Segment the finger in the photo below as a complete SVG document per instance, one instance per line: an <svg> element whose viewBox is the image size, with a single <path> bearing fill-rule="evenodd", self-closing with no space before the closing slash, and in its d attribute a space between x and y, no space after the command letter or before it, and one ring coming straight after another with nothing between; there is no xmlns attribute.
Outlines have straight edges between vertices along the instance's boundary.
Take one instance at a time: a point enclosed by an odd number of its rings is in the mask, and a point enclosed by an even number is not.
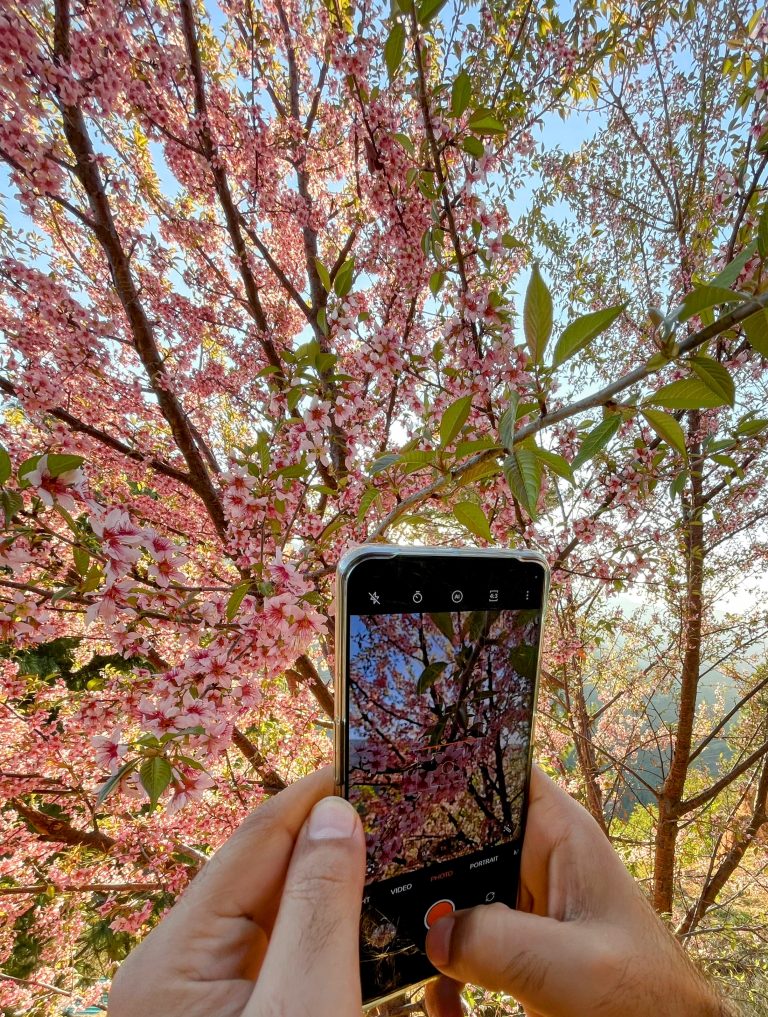
<svg viewBox="0 0 768 1017"><path fill-rule="evenodd" d="M479 984L492 991L503 991L513 996L529 1010L546 1013L552 1017L579 1012L578 999L579 987L606 955L606 949L585 926L528 914L510 909L501 904L492 904L456 913L437 922L427 933L426 948L430 960L441 972L458 981Z"/></svg>
<svg viewBox="0 0 768 1017"><path fill-rule="evenodd" d="M297 834L315 802L329 793L333 786L331 768L325 768L290 786L250 814L231 837L206 864L164 919L134 951L124 966L143 969L142 984L147 987L156 973L160 986L174 970L197 980L254 979L259 972L279 903L280 894ZM243 989L250 994L250 984Z"/></svg>
<svg viewBox="0 0 768 1017"><path fill-rule="evenodd" d="M359 926L365 867L365 840L360 819L353 807L341 798L329 797L316 804L297 840L286 879L279 911L257 986L244 1017L265 1012L287 1014L312 1013L313 1017L343 1017L360 1014L361 1000L359 965Z"/></svg>
<svg viewBox="0 0 768 1017"><path fill-rule="evenodd" d="M531 792L521 862L520 910L565 920L621 913L635 889L625 869L600 827L584 808L535 766L531 775Z"/></svg>
<svg viewBox="0 0 768 1017"><path fill-rule="evenodd" d="M428 1017L464 1017L464 1010L460 994L463 987L461 983L442 975L428 983L425 989L425 1001Z"/></svg>
<svg viewBox="0 0 768 1017"><path fill-rule="evenodd" d="M252 812L241 824L232 836L206 864L180 900L185 925L199 917L206 922L213 916L230 917L249 917L269 933L275 920L280 893L297 835L314 804L333 791L332 768L326 767L294 783Z"/></svg>

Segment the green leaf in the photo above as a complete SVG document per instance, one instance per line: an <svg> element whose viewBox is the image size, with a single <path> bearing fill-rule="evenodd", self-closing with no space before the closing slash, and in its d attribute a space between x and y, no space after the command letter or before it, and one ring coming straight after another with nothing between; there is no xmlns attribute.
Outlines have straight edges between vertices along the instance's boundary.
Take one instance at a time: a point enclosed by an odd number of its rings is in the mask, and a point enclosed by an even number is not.
<svg viewBox="0 0 768 1017"><path fill-rule="evenodd" d="M534 445L533 450L540 461L552 472L564 479L571 484L575 484L575 479L573 473L572 467L564 457L549 450L543 449Z"/></svg>
<svg viewBox="0 0 768 1017"><path fill-rule="evenodd" d="M768 258L768 204L765 204L761 213L758 225L757 244L759 256L763 259Z"/></svg>
<svg viewBox="0 0 768 1017"><path fill-rule="evenodd" d="M416 153L414 145L410 138L404 133L397 132L393 136L408 154L414 157Z"/></svg>
<svg viewBox="0 0 768 1017"><path fill-rule="evenodd" d="M303 462L290 464L284 467L281 467L277 472L279 475L288 479L296 479L305 475L307 467L306 461L301 461Z"/></svg>
<svg viewBox="0 0 768 1017"><path fill-rule="evenodd" d="M420 24L425 26L438 14L448 0L422 0L417 9L417 17Z"/></svg>
<svg viewBox="0 0 768 1017"><path fill-rule="evenodd" d="M0 503L2 507L6 525L9 525L14 516L23 508L23 500L18 492L8 489L3 489L0 493Z"/></svg>
<svg viewBox="0 0 768 1017"><path fill-rule="evenodd" d="M369 488L362 495L358 509L357 518L357 522L362 522L367 515L369 510L379 496L379 491L375 488Z"/></svg>
<svg viewBox="0 0 768 1017"><path fill-rule="evenodd" d="M42 456L40 453L24 460L19 466L17 472L17 476L20 483L22 483L27 474L35 470Z"/></svg>
<svg viewBox="0 0 768 1017"><path fill-rule="evenodd" d="M538 500L542 478L542 469L541 462L534 451L525 447L518 447L504 461L504 472L511 491L514 496L526 511L532 520L536 518Z"/></svg>
<svg viewBox="0 0 768 1017"><path fill-rule="evenodd" d="M502 135L506 133L506 128L491 111L484 108L481 108L474 111L469 119L468 124L470 130L479 135Z"/></svg>
<svg viewBox="0 0 768 1017"><path fill-rule="evenodd" d="M354 268L354 257L346 260L340 268L334 279L334 291L338 297L342 298L348 294L352 288Z"/></svg>
<svg viewBox="0 0 768 1017"><path fill-rule="evenodd" d="M88 572L90 564L90 556L87 550L79 546L75 546L73 549L73 558L77 572L82 576L86 576Z"/></svg>
<svg viewBox="0 0 768 1017"><path fill-rule="evenodd" d="M319 307L317 313L317 324L323 334L327 336L329 331L327 320L327 315L325 307Z"/></svg>
<svg viewBox="0 0 768 1017"><path fill-rule="evenodd" d="M89 570L81 587L83 593L88 593L93 592L101 586L103 579L103 574L99 564L94 564Z"/></svg>
<svg viewBox="0 0 768 1017"><path fill-rule="evenodd" d="M513 450L515 426L519 402L519 394L514 392L510 395L509 404L499 420L499 436L501 443L507 451L511 452Z"/></svg>
<svg viewBox="0 0 768 1017"><path fill-rule="evenodd" d="M685 409L714 408L725 404L726 400L719 396L706 384L698 378L686 378L667 384L644 400L644 403L656 404L671 409Z"/></svg>
<svg viewBox="0 0 768 1017"><path fill-rule="evenodd" d="M10 457L6 449L2 446L0 446L0 485L4 485L10 477L12 470L12 465Z"/></svg>
<svg viewBox="0 0 768 1017"><path fill-rule="evenodd" d="M722 304L742 302L745 298L722 286L706 285L697 287L686 295L676 311L668 317L673 320L677 320L682 323L704 310Z"/></svg>
<svg viewBox="0 0 768 1017"><path fill-rule="evenodd" d="M96 806L100 807L108 796L115 790L123 778L136 767L138 760L134 760L126 763L106 780L102 785L96 799Z"/></svg>
<svg viewBox="0 0 768 1017"><path fill-rule="evenodd" d="M319 258L315 258L315 264L318 275L323 286L327 293L331 291L331 282L328 270Z"/></svg>
<svg viewBox="0 0 768 1017"><path fill-rule="evenodd" d="M429 287L433 296L436 296L442 287L445 279L445 273L439 269L432 272L429 282Z"/></svg>
<svg viewBox="0 0 768 1017"><path fill-rule="evenodd" d="M471 79L468 73L463 69L455 79L453 83L451 95L451 112L454 117L460 117L469 105L471 97Z"/></svg>
<svg viewBox="0 0 768 1017"><path fill-rule="evenodd" d="M476 159L482 158L484 154L484 145L478 138L471 136L466 136L462 143L462 147L465 152Z"/></svg>
<svg viewBox="0 0 768 1017"><path fill-rule="evenodd" d="M404 25L400 22L396 22L393 26L386 41L384 48L384 53L386 65L390 80L394 78L401 62L403 57L405 45L406 34Z"/></svg>
<svg viewBox="0 0 768 1017"><path fill-rule="evenodd" d="M699 354L690 358L689 363L698 377L716 394L722 397L729 405L733 406L735 398L735 388L733 380L725 367L713 358L703 354Z"/></svg>
<svg viewBox="0 0 768 1017"><path fill-rule="evenodd" d="M455 637L453 615L449 612L440 612L438 613L430 613L429 617L433 623L446 638L452 643Z"/></svg>
<svg viewBox="0 0 768 1017"><path fill-rule="evenodd" d="M714 454L709 457L717 463L738 472L741 472L739 465L733 457L723 454Z"/></svg>
<svg viewBox="0 0 768 1017"><path fill-rule="evenodd" d="M672 358L664 352L659 351L648 360L646 366L650 372L655 372L660 370L669 364Z"/></svg>
<svg viewBox="0 0 768 1017"><path fill-rule="evenodd" d="M543 356L552 331L553 309L551 294L539 271L538 264L534 263L524 302L523 321L525 337L534 363L538 364L542 362Z"/></svg>
<svg viewBox="0 0 768 1017"><path fill-rule="evenodd" d="M387 469L392 465L399 462L400 458L398 454L388 453L374 461L369 470L369 475L375 475Z"/></svg>
<svg viewBox="0 0 768 1017"><path fill-rule="evenodd" d="M243 600L249 591L250 585L250 581L244 581L236 586L233 590L227 602L225 614L226 614L227 621L231 622L236 615L241 605Z"/></svg>
<svg viewBox="0 0 768 1017"><path fill-rule="evenodd" d="M501 471L502 467L495 458L487 458L471 465L462 471L457 480L457 487L466 487L479 481L487 479L493 476L497 476Z"/></svg>
<svg viewBox="0 0 768 1017"><path fill-rule="evenodd" d="M70 454L48 454L47 459L47 470L51 477L56 478L67 472L80 468L84 462L84 457Z"/></svg>
<svg viewBox="0 0 768 1017"><path fill-rule="evenodd" d="M688 457L684 432L675 417L661 410L643 409L641 413L656 434L679 452L684 458Z"/></svg>
<svg viewBox="0 0 768 1017"><path fill-rule="evenodd" d="M444 670L448 667L448 663L444 661L430 663L425 667L420 676L417 683L417 694L422 694L430 689L441 676Z"/></svg>
<svg viewBox="0 0 768 1017"><path fill-rule="evenodd" d="M751 346L764 357L768 358L768 312L764 307L742 321L742 327Z"/></svg>
<svg viewBox="0 0 768 1017"><path fill-rule="evenodd" d="M673 480L670 485L669 490L670 496L673 500L681 495L687 481L688 477L687 471L681 471Z"/></svg>
<svg viewBox="0 0 768 1017"><path fill-rule="evenodd" d="M342 527L348 523L348 518L341 512L336 518L331 520L316 539L318 546L324 543L336 532Z"/></svg>
<svg viewBox="0 0 768 1017"><path fill-rule="evenodd" d="M619 428L622 418L617 414L609 414L595 427L587 434L578 453L570 465L575 470L594 458L609 442Z"/></svg>
<svg viewBox="0 0 768 1017"><path fill-rule="evenodd" d="M472 394L460 398L446 408L440 422L440 444L443 448L449 445L457 436L469 416L472 402Z"/></svg>
<svg viewBox="0 0 768 1017"><path fill-rule="evenodd" d="M559 366L585 347L597 336L607 329L616 319L623 310L625 305L618 305L587 314L573 321L566 327L556 345L553 360L553 366Z"/></svg>
<svg viewBox="0 0 768 1017"><path fill-rule="evenodd" d="M716 286L729 287L733 285L743 270L746 264L753 256L757 249L757 240L755 239L749 244L727 265L707 285Z"/></svg>
<svg viewBox="0 0 768 1017"><path fill-rule="evenodd" d="M156 805L159 799L170 783L172 778L172 770L169 761L163 756L151 756L145 760L140 769L139 774L141 783L149 796L152 807Z"/></svg>
<svg viewBox="0 0 768 1017"><path fill-rule="evenodd" d="M453 514L460 523L473 534L489 542L494 540L488 521L482 509L477 503L470 501L464 501L456 504L453 508Z"/></svg>
<svg viewBox="0 0 768 1017"><path fill-rule="evenodd" d="M399 461L404 464L421 466L433 464L436 458L436 452L431 449L427 450L419 449L408 449L399 455Z"/></svg>
<svg viewBox="0 0 768 1017"><path fill-rule="evenodd" d="M768 424L768 419L762 418L749 418L741 421L737 427L737 434L749 437L756 434L765 429Z"/></svg>
<svg viewBox="0 0 768 1017"><path fill-rule="evenodd" d="M499 448L489 435L485 435L479 438L461 442L455 447L455 454L457 459L464 458L477 452L492 448L496 449Z"/></svg>

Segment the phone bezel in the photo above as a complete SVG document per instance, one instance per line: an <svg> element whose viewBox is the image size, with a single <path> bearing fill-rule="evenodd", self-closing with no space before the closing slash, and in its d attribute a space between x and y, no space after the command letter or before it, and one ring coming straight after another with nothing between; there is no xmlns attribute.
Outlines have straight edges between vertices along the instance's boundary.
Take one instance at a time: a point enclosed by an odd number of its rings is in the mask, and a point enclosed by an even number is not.
<svg viewBox="0 0 768 1017"><path fill-rule="evenodd" d="M334 789L336 794L346 798L348 704L347 699L346 678L348 663L348 641L347 580L355 566L365 560L390 558L401 556L417 558L439 556L506 559L522 562L535 562L541 566L544 574L542 597L542 634L546 618L546 612L550 583L550 571L545 555L534 549L460 548L445 546L433 546L425 547L382 543L362 545L345 553L337 567L336 582L334 705ZM527 818L528 798L533 749L543 639L540 635L535 674L525 796L522 823L524 831ZM417 982L402 986L394 992L363 1003L365 1009L383 1004L398 997L407 991L416 989L431 982L436 975Z"/></svg>

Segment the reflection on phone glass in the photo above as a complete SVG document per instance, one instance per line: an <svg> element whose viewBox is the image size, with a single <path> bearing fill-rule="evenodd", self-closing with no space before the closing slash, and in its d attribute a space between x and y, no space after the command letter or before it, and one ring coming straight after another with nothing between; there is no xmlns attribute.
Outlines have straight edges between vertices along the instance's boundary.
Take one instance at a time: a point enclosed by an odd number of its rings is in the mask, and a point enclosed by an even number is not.
<svg viewBox="0 0 768 1017"><path fill-rule="evenodd" d="M529 746L541 618L539 608L351 615L349 620L348 797L362 815L368 843L368 866L361 941L364 998L377 998L434 973L422 950L427 928L439 915L484 901L501 900L514 906L529 761Z"/></svg>

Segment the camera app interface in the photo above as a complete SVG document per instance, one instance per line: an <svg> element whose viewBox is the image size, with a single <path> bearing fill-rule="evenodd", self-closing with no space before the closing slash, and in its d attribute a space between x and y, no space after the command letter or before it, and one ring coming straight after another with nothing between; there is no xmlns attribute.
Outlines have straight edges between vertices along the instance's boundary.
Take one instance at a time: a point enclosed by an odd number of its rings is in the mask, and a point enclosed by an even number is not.
<svg viewBox="0 0 768 1017"><path fill-rule="evenodd" d="M402 588L393 599L371 588L379 603L370 602L371 611L349 616L348 797L362 815L368 844L367 883L360 934L364 998L376 998L434 973L423 951L427 928L449 911L496 900L515 905L541 617L540 592L517 589L511 598L495 587L481 590L457 587L430 593L417 588L410 592L410 611L383 612L384 602L409 596ZM497 606L504 600L516 602L516 607Z"/></svg>

